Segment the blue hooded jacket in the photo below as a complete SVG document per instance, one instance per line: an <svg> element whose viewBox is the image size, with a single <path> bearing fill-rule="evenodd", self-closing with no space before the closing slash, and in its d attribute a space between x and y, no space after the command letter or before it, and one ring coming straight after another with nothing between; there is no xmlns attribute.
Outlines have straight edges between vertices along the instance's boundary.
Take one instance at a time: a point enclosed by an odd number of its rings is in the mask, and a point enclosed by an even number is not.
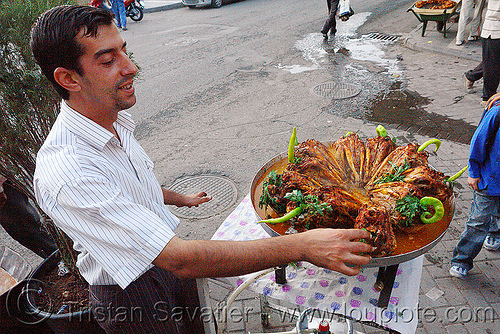
<svg viewBox="0 0 500 334"><path fill-rule="evenodd" d="M500 133L499 129L500 121L500 93L496 100L492 99L484 113L482 118L471 140L468 167L469 176L473 178L481 178L478 186L480 190L487 189L487 194L491 196L500 196Z"/></svg>

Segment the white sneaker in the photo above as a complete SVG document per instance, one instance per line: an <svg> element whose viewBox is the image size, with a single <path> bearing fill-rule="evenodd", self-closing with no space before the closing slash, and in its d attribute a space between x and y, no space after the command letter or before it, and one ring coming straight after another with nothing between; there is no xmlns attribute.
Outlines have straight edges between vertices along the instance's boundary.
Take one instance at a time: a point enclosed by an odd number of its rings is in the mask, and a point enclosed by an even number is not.
<svg viewBox="0 0 500 334"><path fill-rule="evenodd" d="M484 248L491 251L498 251L500 248L500 238L490 235L488 235L485 240L483 244L483 248Z"/></svg>
<svg viewBox="0 0 500 334"><path fill-rule="evenodd" d="M484 101L483 99L480 103L481 106L486 107L487 106L487 102L489 101Z"/></svg>
<svg viewBox="0 0 500 334"><path fill-rule="evenodd" d="M461 279L465 279L467 276L467 269L461 267L457 265L452 265L449 271L450 275L457 278Z"/></svg>

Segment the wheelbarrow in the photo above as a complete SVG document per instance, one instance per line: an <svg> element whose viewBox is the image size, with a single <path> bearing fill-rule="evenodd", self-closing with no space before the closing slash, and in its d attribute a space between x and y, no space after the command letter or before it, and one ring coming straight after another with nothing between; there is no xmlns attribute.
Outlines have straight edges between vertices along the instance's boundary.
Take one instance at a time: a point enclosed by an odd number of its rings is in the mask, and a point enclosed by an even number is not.
<svg viewBox="0 0 500 334"><path fill-rule="evenodd" d="M412 12L419 21L423 23L422 30L422 37L424 36L428 21L433 21L437 22L439 31L443 30L443 37L446 38L446 31L447 33L446 23L451 17L457 14L458 9L461 4L461 0L459 0L452 8L442 9L436 9L416 8L415 4L406 11L408 12Z"/></svg>

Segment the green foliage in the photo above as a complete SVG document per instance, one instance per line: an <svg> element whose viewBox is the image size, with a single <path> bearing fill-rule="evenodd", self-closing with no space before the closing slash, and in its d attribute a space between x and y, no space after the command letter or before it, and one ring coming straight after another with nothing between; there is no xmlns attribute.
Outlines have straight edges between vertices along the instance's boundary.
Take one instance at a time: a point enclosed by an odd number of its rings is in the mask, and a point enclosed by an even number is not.
<svg viewBox="0 0 500 334"><path fill-rule="evenodd" d="M315 216L319 215L324 216L325 211L332 211L331 206L327 203L320 203L318 197L313 195L308 195L304 196L300 190L293 190L293 192L286 195L285 198L296 203L298 206L302 207L303 213L306 214Z"/></svg>
<svg viewBox="0 0 500 334"><path fill-rule="evenodd" d="M37 205L34 197L33 186L33 178L36 155L56 118L59 108L60 99L48 80L44 77L34 59L29 45L31 28L40 14L53 7L64 4L72 4L77 2L68 0L0 0L0 149L0 173L9 179L14 186L24 193ZM71 241L63 232L56 228L52 221L37 207L38 211L45 219L45 224L55 241L68 268L75 273L77 269L74 265L75 257Z"/></svg>
<svg viewBox="0 0 500 334"><path fill-rule="evenodd" d="M67 0L1 0L0 5L0 130L2 134L0 141L0 173L10 179L16 187L33 199L32 180L35 167L35 160L36 154L48 133L57 115L60 99L57 95L48 81L42 74L35 62L29 45L31 28L39 15L51 7L72 2Z"/></svg>
<svg viewBox="0 0 500 334"><path fill-rule="evenodd" d="M277 200L271 195L269 191L269 187L281 187L282 183L282 176L275 171L271 171L268 176L267 180L263 182L263 187L262 194L259 201L259 207L261 208L271 206L274 210L278 212L278 213L283 212L287 209L285 206L277 202Z"/></svg>
<svg viewBox="0 0 500 334"><path fill-rule="evenodd" d="M410 165L408 164L406 160L402 166L398 166L393 163L394 162L389 161L392 167L391 173L387 173L383 176L377 179L374 183L375 184L379 184L393 182L401 181L405 178L402 174L407 170L410 169Z"/></svg>
<svg viewBox="0 0 500 334"><path fill-rule="evenodd" d="M419 216L425 209L421 204L419 198L414 196L406 196L401 199L397 200L395 208L405 219L399 223L407 227L412 226L414 222L413 223L414 218Z"/></svg>

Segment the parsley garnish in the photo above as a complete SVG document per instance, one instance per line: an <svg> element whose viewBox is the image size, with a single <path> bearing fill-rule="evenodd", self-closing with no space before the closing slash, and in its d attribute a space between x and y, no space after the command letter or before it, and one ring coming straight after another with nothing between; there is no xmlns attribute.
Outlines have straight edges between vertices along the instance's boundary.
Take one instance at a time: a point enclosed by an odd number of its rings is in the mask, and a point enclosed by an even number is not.
<svg viewBox="0 0 500 334"><path fill-rule="evenodd" d="M398 166L389 160L390 165L391 163L392 168L391 172L386 174L375 181L374 184L379 184L393 182L401 181L405 178L402 174L406 171L412 167L410 167L405 158L404 164L400 166Z"/></svg>
<svg viewBox="0 0 500 334"><path fill-rule="evenodd" d="M395 208L405 219L399 222L402 225L406 227L412 226L413 220L416 216L420 216L420 215L425 209L420 203L420 198L413 196L406 196L401 199L398 199L396 202Z"/></svg>

